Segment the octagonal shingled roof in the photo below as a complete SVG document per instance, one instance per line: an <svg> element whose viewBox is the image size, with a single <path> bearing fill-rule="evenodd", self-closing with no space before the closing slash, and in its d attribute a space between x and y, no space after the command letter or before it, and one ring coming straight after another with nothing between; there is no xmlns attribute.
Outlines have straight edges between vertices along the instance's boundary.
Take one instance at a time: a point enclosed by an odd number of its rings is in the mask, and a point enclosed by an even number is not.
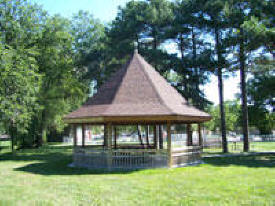
<svg viewBox="0 0 275 206"><path fill-rule="evenodd" d="M123 122L123 117L128 118L134 117L145 118L150 117L153 121L155 116L157 121L160 117L165 120L166 116L170 120L175 120L203 122L211 119L210 115L188 104L181 94L164 79L150 64L146 62L142 56L135 52L129 61L119 70L110 77L107 82L102 85L94 96L88 99L84 105L78 109L65 116L65 121L69 123L80 121L80 123L93 118L95 119L99 117L113 119L118 118ZM104 118L99 120L104 122Z"/></svg>

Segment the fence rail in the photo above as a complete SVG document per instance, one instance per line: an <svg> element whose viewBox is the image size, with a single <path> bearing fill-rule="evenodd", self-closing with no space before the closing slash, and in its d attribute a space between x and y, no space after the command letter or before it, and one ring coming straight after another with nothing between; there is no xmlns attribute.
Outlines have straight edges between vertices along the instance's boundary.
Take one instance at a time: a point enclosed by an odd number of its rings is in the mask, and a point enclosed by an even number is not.
<svg viewBox="0 0 275 206"><path fill-rule="evenodd" d="M74 153L74 165L78 167L83 167L103 169L129 169L150 168L154 168L169 167L169 153L171 156L171 166L176 167L183 166L187 164L200 162L201 156L201 148L197 146L190 146L188 147L173 149L170 154L166 149L161 150L151 149L119 149L107 150L103 149L81 148L75 148Z"/></svg>
<svg viewBox="0 0 275 206"><path fill-rule="evenodd" d="M94 168L98 168L107 169L105 168L114 169L128 169L149 168L162 167L166 167L168 159L167 156L167 151L162 151L162 152L154 150L137 150L133 149L129 150L109 150L111 151L96 149L76 148L74 154L74 165L76 166Z"/></svg>
<svg viewBox="0 0 275 206"><path fill-rule="evenodd" d="M275 150L272 142L275 142L275 136L274 134L272 135L249 135L249 139L251 150L260 151L271 151ZM204 138L203 149L214 149L214 151L218 151L215 149L222 149L222 141L221 136L217 135L205 135ZM243 139L241 135L236 135L238 136L227 136L228 148L229 150L234 151L238 150L242 151L242 147ZM271 145L269 144L264 144L269 142L272 143Z"/></svg>

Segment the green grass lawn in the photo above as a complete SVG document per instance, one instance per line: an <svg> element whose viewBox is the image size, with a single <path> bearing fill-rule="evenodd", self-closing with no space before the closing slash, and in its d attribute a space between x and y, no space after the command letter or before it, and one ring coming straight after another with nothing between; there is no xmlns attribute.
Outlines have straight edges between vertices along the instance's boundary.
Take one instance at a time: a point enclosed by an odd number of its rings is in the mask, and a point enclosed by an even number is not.
<svg viewBox="0 0 275 206"><path fill-rule="evenodd" d="M243 157L216 157L204 158L205 164L190 167L171 169L156 169L125 172L116 172L110 173L106 172L72 168L66 167L71 161L71 148L60 146L47 146L38 150L32 149L20 151L15 154L8 153L3 151L0 155L0 205L121 205L224 205L275 205L275 155L262 155Z"/></svg>

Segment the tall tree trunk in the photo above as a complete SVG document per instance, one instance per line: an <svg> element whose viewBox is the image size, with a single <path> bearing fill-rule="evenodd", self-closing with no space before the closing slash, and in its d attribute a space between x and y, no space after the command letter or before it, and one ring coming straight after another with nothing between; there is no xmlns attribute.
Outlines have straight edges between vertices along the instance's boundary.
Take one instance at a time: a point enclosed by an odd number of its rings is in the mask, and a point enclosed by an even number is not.
<svg viewBox="0 0 275 206"><path fill-rule="evenodd" d="M153 33L152 31L153 37L153 49L156 50L157 48L157 32L155 28L153 28Z"/></svg>
<svg viewBox="0 0 275 206"><path fill-rule="evenodd" d="M11 135L11 147L12 153L14 150L14 137L15 136Z"/></svg>
<svg viewBox="0 0 275 206"><path fill-rule="evenodd" d="M219 96L220 110L221 128L222 140L223 152L226 153L228 152L227 140L226 133L226 123L225 118L224 103L223 86L222 73L222 69L220 68L218 68L218 78Z"/></svg>
<svg viewBox="0 0 275 206"><path fill-rule="evenodd" d="M183 35L181 32L179 39L180 37L180 45L181 59L183 62L184 58L184 42Z"/></svg>
<svg viewBox="0 0 275 206"><path fill-rule="evenodd" d="M194 26L192 26L192 51L193 55L192 57L194 72L195 81L194 82L194 88L198 94L198 99L195 100L195 101L198 105L196 106L200 106L201 105L199 101L198 103L199 97L199 82L200 84L199 80L200 76L199 77L200 69L197 65L197 51L196 47L197 49L196 35L194 30Z"/></svg>
<svg viewBox="0 0 275 206"><path fill-rule="evenodd" d="M138 35L139 34L136 34L136 45L137 43L135 50L137 50L138 54L140 50L139 40Z"/></svg>
<svg viewBox="0 0 275 206"><path fill-rule="evenodd" d="M192 46L193 60L193 64L194 64L197 58L196 43L196 36L194 31L194 27L193 26L191 32L192 30Z"/></svg>
<svg viewBox="0 0 275 206"><path fill-rule="evenodd" d="M243 151L248 153L249 149L248 130L248 115L247 100L246 81L245 63L244 44L244 37L243 30L241 27L240 32L240 36L241 34L240 41L239 59L240 63L240 78L241 86L242 112L242 120L243 138L244 143L243 147Z"/></svg>
<svg viewBox="0 0 275 206"><path fill-rule="evenodd" d="M152 46L154 51L158 50L157 49L157 32L155 28L153 28L152 37L153 35L153 45ZM159 66L157 62L156 63L156 59L153 60L153 65L156 70L159 71Z"/></svg>
<svg viewBox="0 0 275 206"><path fill-rule="evenodd" d="M11 123L9 130L11 141L11 145L12 153L14 151L15 139L15 129L13 125L13 123Z"/></svg>
<svg viewBox="0 0 275 206"><path fill-rule="evenodd" d="M45 122L46 120L46 116L45 118L46 114L46 112L47 111L43 110L41 116L41 136L39 144L39 146L42 146L42 144L47 143L47 130Z"/></svg>
<svg viewBox="0 0 275 206"><path fill-rule="evenodd" d="M181 55L181 61L183 65L184 59L184 49L185 51L184 44L184 40L182 32L180 35L180 46L179 44ZM190 94L189 93L188 88L188 82L186 76L187 75L182 75L182 89L184 90L185 94ZM188 96L190 95L187 95L185 98L188 104L189 97Z"/></svg>
<svg viewBox="0 0 275 206"><path fill-rule="evenodd" d="M226 123L225 119L224 102L223 85L222 70L221 61L221 57L220 38L218 29L215 29L215 33L216 49L217 54L218 58L218 82L219 94L220 112L221 126L222 142L223 152L226 153L228 152L227 140L226 135Z"/></svg>
<svg viewBox="0 0 275 206"><path fill-rule="evenodd" d="M48 143L47 142L47 131L45 127L44 126L43 124L42 133L42 144Z"/></svg>

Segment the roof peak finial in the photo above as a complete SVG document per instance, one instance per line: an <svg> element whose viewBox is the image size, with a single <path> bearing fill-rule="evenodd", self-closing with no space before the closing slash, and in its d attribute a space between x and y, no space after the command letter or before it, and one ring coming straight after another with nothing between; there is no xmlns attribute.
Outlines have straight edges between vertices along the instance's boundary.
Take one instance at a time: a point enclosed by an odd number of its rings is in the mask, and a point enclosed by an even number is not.
<svg viewBox="0 0 275 206"><path fill-rule="evenodd" d="M134 44L134 53L138 53L138 42L135 41Z"/></svg>

